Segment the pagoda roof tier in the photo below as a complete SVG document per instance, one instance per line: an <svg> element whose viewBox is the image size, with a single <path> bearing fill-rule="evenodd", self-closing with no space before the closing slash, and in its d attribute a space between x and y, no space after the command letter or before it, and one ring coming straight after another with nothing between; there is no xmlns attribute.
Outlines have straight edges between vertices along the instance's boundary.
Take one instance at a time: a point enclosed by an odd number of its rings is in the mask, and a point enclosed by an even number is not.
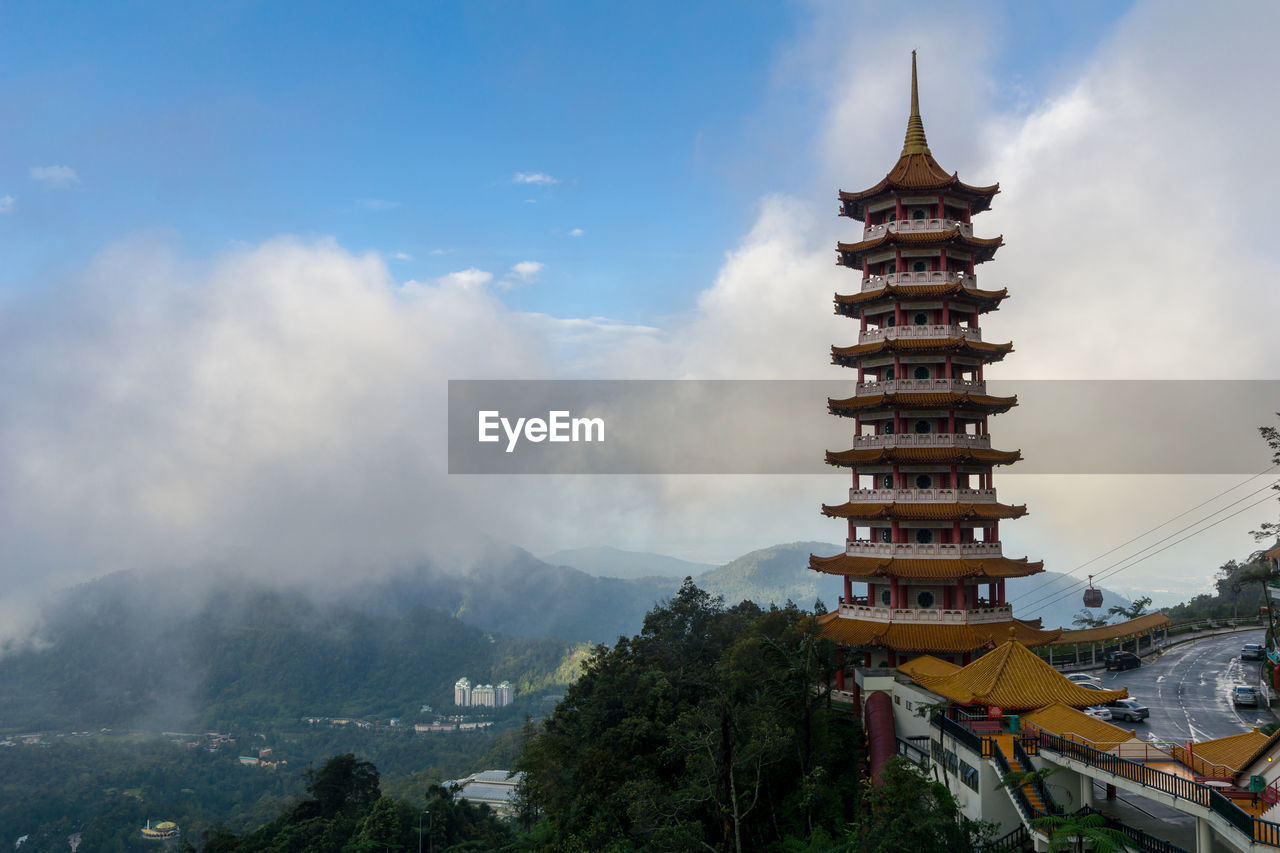
<svg viewBox="0 0 1280 853"><path fill-rule="evenodd" d="M860 308L883 301L892 302L900 299L921 298L933 299L946 298L953 302L971 303L986 311L993 310L1008 294L1007 288L999 290L982 290L965 287L960 281L951 284L887 285L880 288L847 295L835 294L834 299L837 314L856 317Z"/></svg>
<svg viewBox="0 0 1280 853"><path fill-rule="evenodd" d="M822 505L821 513L829 517L852 519L952 521L968 520L996 520L1020 518L1027 513L1025 505L1016 506L993 503L847 503L837 505Z"/></svg>
<svg viewBox="0 0 1280 853"><path fill-rule="evenodd" d="M877 185L862 191L838 191L842 215L865 222L867 205L893 193L926 191L947 192L970 202L972 214L989 210L992 198L999 192L999 183L984 187L966 184L958 178L958 173L947 173L929 153L902 155L891 171Z"/></svg>
<svg viewBox="0 0 1280 853"><path fill-rule="evenodd" d="M853 449L842 451L826 451L826 464L842 467L850 467L875 464L962 464L974 462L982 464L1001 465L1013 464L1021 459L1021 451L1004 451L970 447L903 447Z"/></svg>
<svg viewBox="0 0 1280 853"><path fill-rule="evenodd" d="M893 409L951 409L973 411L989 414L1005 413L1018 404L1016 396L1002 397L966 392L905 392L862 395L843 399L828 398L829 411L834 415L852 417L870 410Z"/></svg>
<svg viewBox="0 0 1280 853"><path fill-rule="evenodd" d="M1089 690L1071 681L1028 649L1018 636L1019 631L1015 627L1006 632L1007 639L997 648L953 673L938 675L920 672L911 676L916 683L959 704L969 705L978 704L1015 710L1036 709L1058 704L1077 709L1128 697L1128 690Z"/></svg>
<svg viewBox="0 0 1280 853"><path fill-rule="evenodd" d="M845 366L856 366L856 360L874 355L903 353L918 354L955 354L977 357L986 362L998 361L1013 350L1012 343L997 344L971 339L962 334L951 336L942 336L934 338L914 337L886 337L872 342L843 347L835 346L831 348L833 364Z"/></svg>
<svg viewBox="0 0 1280 853"><path fill-rule="evenodd" d="M1003 237L985 238L973 237L957 226L949 229L934 231L901 231L888 229L873 238L853 243L837 243L838 262L842 265L861 270L863 256L871 252L894 248L928 249L960 248L973 253L973 263L981 263L991 259L1003 243Z"/></svg>
<svg viewBox="0 0 1280 853"><path fill-rule="evenodd" d="M913 580L955 580L963 578L1005 578L1029 576L1043 571L1043 561L1029 562L1027 558L1015 559L1004 557L966 558L900 558L869 556L854 556L841 553L830 557L819 557L811 554L809 560L810 569L829 574L864 578L885 577Z"/></svg>
<svg viewBox="0 0 1280 853"><path fill-rule="evenodd" d="M986 187L971 186L960 182L955 173L949 174L933 158L928 146L919 107L915 52L912 52L911 107L903 146L899 161L882 181L868 190L853 193L841 191L839 195L843 214L861 220L865 219L866 204L879 197L899 191L945 190L969 201L973 213L989 209L991 199L999 190L998 184Z"/></svg>
<svg viewBox="0 0 1280 853"><path fill-rule="evenodd" d="M844 618L833 612L818 618L820 636L844 645L859 647L882 647L904 652L959 653L994 647L1001 637L1008 637L1011 630L1025 644L1035 646L1048 644L1058 636L1058 630L1043 631L1018 620L971 623L886 622ZM1100 696L1093 701L1108 701L1097 691L1086 691ZM1128 692L1121 691L1120 698Z"/></svg>

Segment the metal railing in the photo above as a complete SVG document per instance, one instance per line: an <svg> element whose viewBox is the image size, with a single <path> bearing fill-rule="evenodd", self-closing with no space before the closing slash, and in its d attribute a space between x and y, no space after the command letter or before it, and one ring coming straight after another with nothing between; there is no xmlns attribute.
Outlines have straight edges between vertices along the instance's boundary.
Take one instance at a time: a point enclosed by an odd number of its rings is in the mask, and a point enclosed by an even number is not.
<svg viewBox="0 0 1280 853"><path fill-rule="evenodd" d="M1023 785L1001 784L1009 793L1027 826L1031 826L1031 821L1042 814L1032 804L1027 796ZM997 745L992 751L992 755L1003 782L1013 770L1002 750Z"/></svg>
<svg viewBox="0 0 1280 853"><path fill-rule="evenodd" d="M1049 792L1043 778L1038 778L1034 786L1036 791L1045 807L1046 811L1051 814L1061 814L1062 810ZM1026 770L1034 770L1034 766L1028 754L1023 748L1020 739L1014 738L1014 760Z"/></svg>
<svg viewBox="0 0 1280 853"><path fill-rule="evenodd" d="M1136 847L1144 853L1191 853L1185 849L1166 840L1155 837L1140 829L1111 818L1091 806L1085 806L1072 813L1076 815L1089 814L1097 814L1103 817L1106 827L1120 832L1134 842Z"/></svg>
<svg viewBox="0 0 1280 853"><path fill-rule="evenodd" d="M939 728L943 733L952 737L975 753L983 754L983 743L984 739L975 734L954 720L944 715L940 714L934 716L931 722L933 726Z"/></svg>
<svg viewBox="0 0 1280 853"><path fill-rule="evenodd" d="M981 853L1018 853L1025 850L1032 845L1031 833L1025 825L1020 825L1013 830L1000 838L990 842L980 848Z"/></svg>
<svg viewBox="0 0 1280 853"><path fill-rule="evenodd" d="M1221 817L1252 840L1269 846L1280 847L1280 824L1253 816L1238 806L1228 797L1208 786L1117 756L1042 731L1039 736L1041 750L1048 750L1145 787L1149 787L1207 809Z"/></svg>
<svg viewBox="0 0 1280 853"><path fill-rule="evenodd" d="M911 760L916 764L923 769L929 768L932 760L929 752L906 739L899 737L897 739L898 753Z"/></svg>

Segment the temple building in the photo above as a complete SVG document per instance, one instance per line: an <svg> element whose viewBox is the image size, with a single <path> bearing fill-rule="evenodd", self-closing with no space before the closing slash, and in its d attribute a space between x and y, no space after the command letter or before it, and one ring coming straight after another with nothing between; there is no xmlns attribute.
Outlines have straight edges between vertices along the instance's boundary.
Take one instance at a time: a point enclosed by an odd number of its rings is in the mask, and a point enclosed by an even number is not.
<svg viewBox="0 0 1280 853"><path fill-rule="evenodd" d="M839 193L840 214L864 224L860 241L837 245L837 263L862 273L857 293L835 295L835 312L859 321L857 344L832 347L833 362L858 371L854 397L828 400L830 413L853 420L853 448L827 453L827 463L852 471L848 502L822 506L823 514L848 521L845 553L811 559L811 569L844 577L839 609L825 616L823 633L854 653L853 664L890 668L923 652L963 666L977 653L1002 643L1011 630L1023 645L1036 646L1053 641L1060 634L1014 618L1006 597L1005 580L1043 571L1043 563L1005 557L1000 540L1000 522L1025 516L1027 507L998 502L993 470L1020 460L1019 451L994 449L988 429L990 417L1009 411L1017 400L987 394L984 369L1012 352L1012 344L985 342L979 320L1007 298L1007 290L980 289L976 271L1003 244L1002 238L974 236L973 217L989 208L999 186L970 186L938 165L929 148L922 123L913 53L910 114L900 158L884 179L868 190ZM867 584L860 596L853 584Z"/></svg>
<svg viewBox="0 0 1280 853"><path fill-rule="evenodd" d="M980 288L976 271L1004 244L1001 237L974 236L973 217L989 209L1000 187L969 185L943 170L930 152L922 122L913 52L909 119L901 156L885 178L866 191L839 193L840 214L864 224L860 240L837 244L838 263L862 273L855 293L835 296L836 313L859 320L857 343L832 348L833 361L857 370L853 397L828 400L829 411L852 422L852 448L827 452L827 462L852 472L848 501L821 507L824 514L848 524L843 553L810 557L810 568L843 579L838 609L819 617L820 634L836 642L840 657L828 696L849 706L864 724L872 785L895 754L908 756L950 789L962 814L997 827L991 850L1046 850L1063 839L1051 836L1053 821L1092 820L1125 837L1130 849L1172 851L1171 836L1203 853L1227 846L1240 852L1280 848L1280 736L1251 731L1211 740L1171 743L1111 723L1109 706L1126 719L1143 720L1148 712L1117 679L1072 681L1054 665L1097 669L1099 649L1159 653L1157 637L1170 621L1159 612L1079 631L1048 627L1013 616L1005 583L1043 571L1043 562L1005 556L999 527L1025 515L1027 507L998 500L993 472L1020 459L1019 451L993 447L988 422L1016 405L1017 399L988 394L985 371L1012 352L1012 344L984 341L980 320L1007 299L1007 289ZM1117 807L1120 791L1194 817L1193 825L1158 820L1136 825L1150 809Z"/></svg>

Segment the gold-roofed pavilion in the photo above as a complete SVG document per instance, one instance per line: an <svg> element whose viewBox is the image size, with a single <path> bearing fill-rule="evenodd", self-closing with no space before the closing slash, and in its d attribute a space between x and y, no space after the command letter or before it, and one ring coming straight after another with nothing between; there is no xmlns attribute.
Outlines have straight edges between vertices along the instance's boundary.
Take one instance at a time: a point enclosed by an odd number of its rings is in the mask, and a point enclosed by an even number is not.
<svg viewBox="0 0 1280 853"><path fill-rule="evenodd" d="M940 675L921 673L911 676L914 681L930 691L962 705L981 705L1012 710L1039 709L1058 704L1077 709L1128 697L1128 689L1110 690L1091 690L1072 682L1011 636L996 649L952 673Z"/></svg>

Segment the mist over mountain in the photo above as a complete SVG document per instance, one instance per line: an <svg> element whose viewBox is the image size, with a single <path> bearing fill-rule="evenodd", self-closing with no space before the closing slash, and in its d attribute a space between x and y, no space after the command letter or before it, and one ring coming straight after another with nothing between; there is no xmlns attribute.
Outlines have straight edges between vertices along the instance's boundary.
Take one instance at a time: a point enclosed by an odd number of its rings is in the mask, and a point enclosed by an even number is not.
<svg viewBox="0 0 1280 853"><path fill-rule="evenodd" d="M452 700L452 683L463 674L478 682L512 680L520 694L550 686L576 647L563 640L521 638L487 632L422 603L407 605L399 615L338 603L319 603L301 591L275 589L245 581L212 587L200 603L158 596L149 578L120 573L70 590L48 609L38 632L22 643L11 643L0 663L0 730L132 728L151 731L293 723L306 714L411 718L422 704L444 705Z"/></svg>
<svg viewBox="0 0 1280 853"><path fill-rule="evenodd" d="M0 659L0 729L132 726L156 730L229 721L292 719L306 713L392 716L407 713L423 702L446 702L457 677L496 681L509 679L526 688L572 677L572 669L555 674L577 643L608 643L639 631L647 611L679 590L680 576L600 577L563 565L552 565L515 546L489 545L466 571L451 571L425 562L376 579L356 579L342 587L275 586L225 576L184 584L171 575L149 577L121 572L66 591L44 612L40 628L24 641L10 641ZM795 542L759 549L693 577L698 586L730 603L749 599L764 607L791 601L807 610L817 599L834 608L840 592L840 580L808 570L808 555L836 553L840 546L821 542ZM1076 578L1049 572L1009 582L1009 597L1019 618L1042 618L1045 627L1068 626L1082 608ZM632 553L630 567L693 565L660 555ZM1103 587L1105 607L1130 601Z"/></svg>
<svg viewBox="0 0 1280 853"><path fill-rule="evenodd" d="M716 568L715 564L693 562L656 553L628 551L608 546L600 546L561 550L543 557L545 562L555 565L571 567L595 576L624 578L697 576Z"/></svg>

